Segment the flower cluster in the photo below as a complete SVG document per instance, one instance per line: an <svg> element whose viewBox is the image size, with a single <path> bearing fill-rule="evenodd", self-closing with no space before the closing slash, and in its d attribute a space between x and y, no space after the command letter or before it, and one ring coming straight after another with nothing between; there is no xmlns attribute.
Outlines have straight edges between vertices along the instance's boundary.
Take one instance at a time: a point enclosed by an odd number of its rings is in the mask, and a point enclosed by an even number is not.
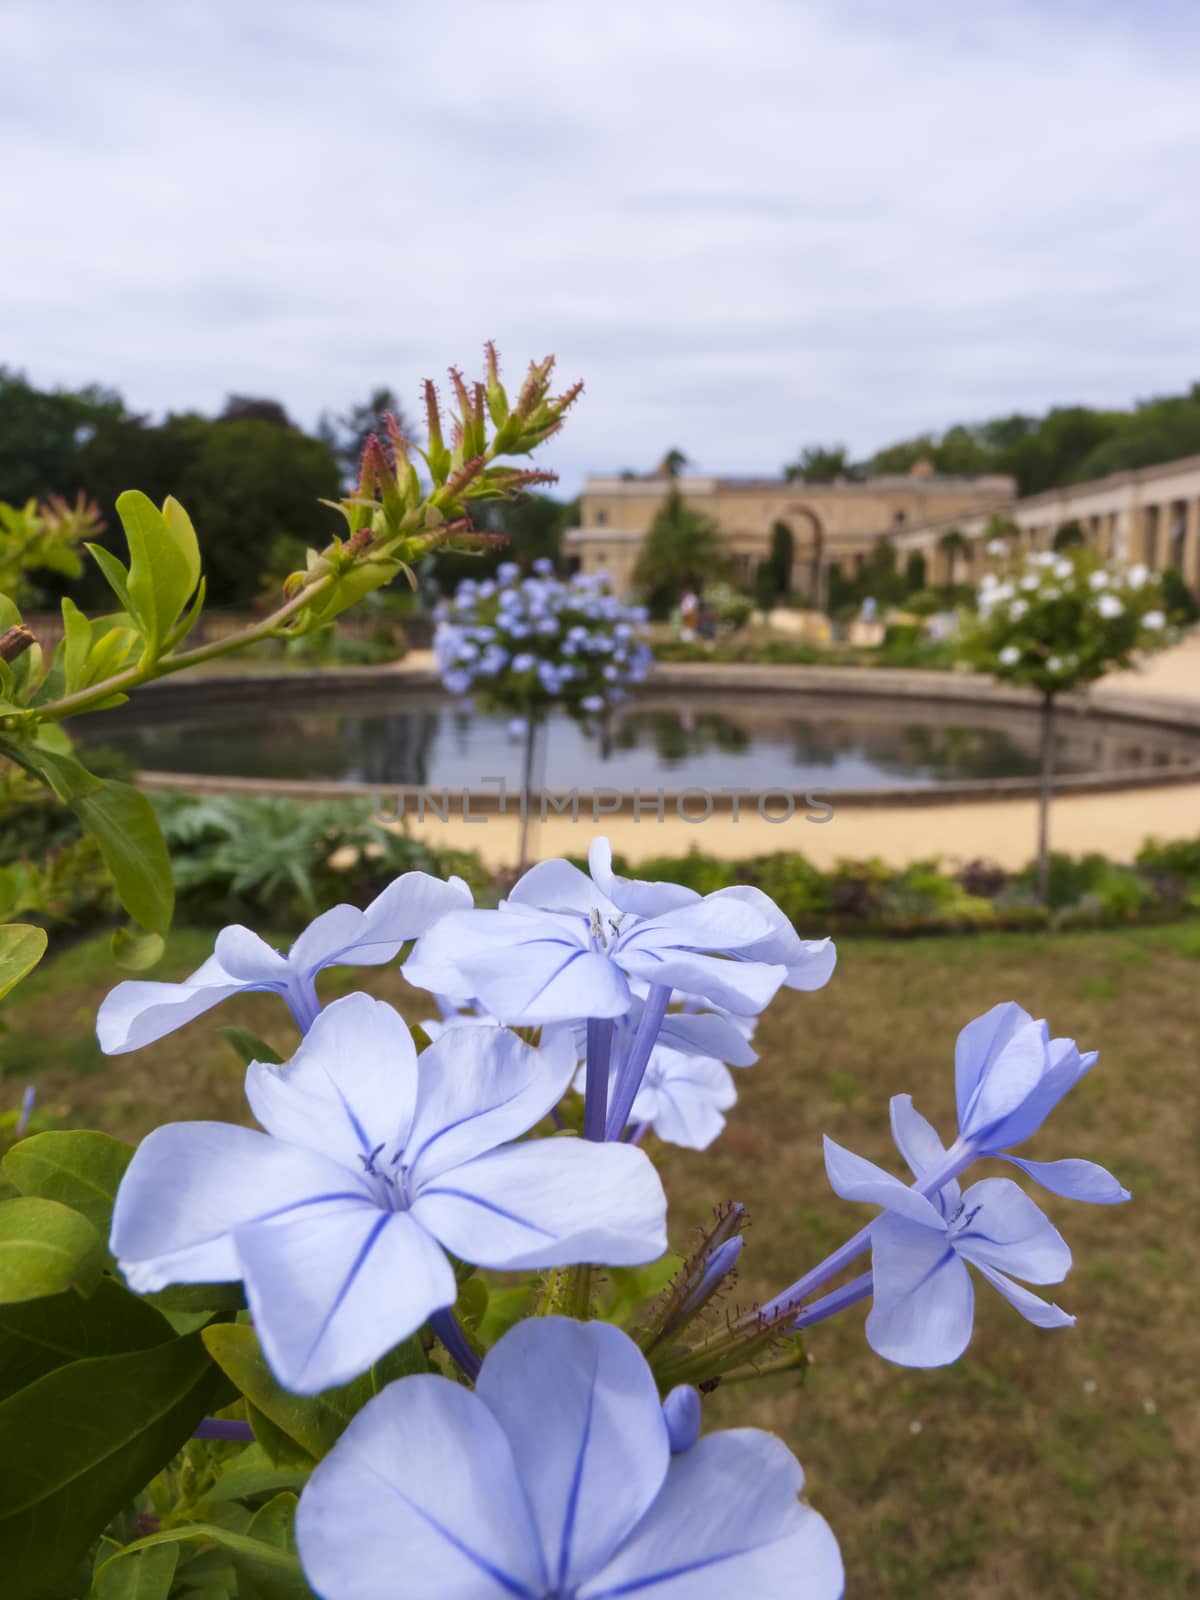
<svg viewBox="0 0 1200 1600"><path fill-rule="evenodd" d="M1115 669L1129 667L1137 653L1160 648L1170 640L1161 583L1143 566L1121 567L1103 561L1094 551L1078 547L1059 552L1038 552L1010 561L1001 571L985 573L978 590L978 614L962 632L962 653L969 664L1004 680L1053 693L1089 684Z"/></svg>
<svg viewBox="0 0 1200 1600"><path fill-rule="evenodd" d="M641 635L646 616L644 608L627 606L607 589L605 575L575 575L565 581L554 576L553 563L544 557L534 563L532 575L522 578L516 563L501 564L495 579L462 581L453 599L438 606L434 653L445 687L456 696L474 691L488 708L506 711L516 718L536 718L557 704L576 717L596 716L624 699L629 685L644 680L652 656Z"/></svg>
<svg viewBox="0 0 1200 1600"><path fill-rule="evenodd" d="M796 1362L795 1333L869 1298L868 1343L904 1366L941 1366L966 1350L975 1317L970 1267L1038 1327L1067 1327L1074 1319L1023 1286L1061 1282L1072 1262L1067 1242L1013 1179L987 1176L962 1190L958 1178L979 1159L1003 1160L1054 1194L1105 1206L1130 1198L1113 1176L1086 1160L1033 1162L1013 1154L1097 1060L1010 1002L965 1027L954 1052L959 1131L948 1148L904 1094L892 1099L892 1129L912 1183L826 1140L826 1169L836 1194L878 1208L877 1217L766 1304L712 1321L711 1303L730 1283L743 1247L743 1208L729 1204L667 1289L624 1331L593 1319L592 1267L649 1264L666 1251L666 1197L644 1142L647 1132L702 1150L716 1137L734 1097L726 1066L751 1067L753 1023L782 986L811 992L830 980L836 957L829 940L804 940L761 891L737 887L702 896L678 884L630 880L615 873L607 840L594 841L586 872L561 859L534 866L496 910L475 907L465 886L409 873L366 909L327 911L282 957L244 929L226 929L211 960L181 985L126 982L104 1003L99 1034L108 1051L137 1048L242 988L279 993L302 1035L290 1062L250 1062L245 1095L259 1128L200 1122L163 1126L143 1141L120 1184L110 1247L132 1289L240 1282L262 1354L279 1384L301 1397L350 1383L415 1336L420 1370L358 1394L350 1423L304 1487L295 1524L301 1562L320 1600L517 1596L529 1600L604 1600L621 1595L837 1600L843 1583L840 1553L827 1524L801 1501L802 1468L782 1442L753 1428L702 1435L702 1396L728 1375L750 1376ZM423 1051L392 1007L357 992L322 1007L314 980L323 967L391 961L415 938L402 972L442 1008ZM476 1269L532 1274L526 1316L485 1340L463 1294ZM846 1269L869 1252L870 1270L845 1280Z"/></svg>

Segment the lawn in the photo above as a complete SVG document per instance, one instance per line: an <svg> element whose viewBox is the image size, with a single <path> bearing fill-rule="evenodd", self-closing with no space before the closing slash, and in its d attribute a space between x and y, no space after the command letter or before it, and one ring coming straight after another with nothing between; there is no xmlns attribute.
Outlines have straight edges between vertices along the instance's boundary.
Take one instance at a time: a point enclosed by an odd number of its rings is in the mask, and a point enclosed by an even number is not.
<svg viewBox="0 0 1200 1600"><path fill-rule="evenodd" d="M737 1300L746 1304L781 1287L861 1224L863 1213L831 1196L821 1168L821 1133L895 1168L888 1130L888 1096L906 1091L945 1133L953 1129L953 1042L959 1026L998 1000L1013 998L1102 1055L1100 1064L1023 1153L1039 1159L1081 1154L1108 1164L1135 1193L1132 1205L1106 1210L1037 1196L1071 1242L1078 1266L1053 1297L1079 1317L1074 1330L1036 1331L981 1283L975 1340L963 1361L944 1372L907 1372L873 1357L862 1337L862 1308L812 1331L806 1383L780 1378L717 1394L707 1405L708 1424L758 1423L783 1433L805 1464L811 1498L836 1528L848 1560L848 1595L868 1600L1136 1599L1200 1594L1196 1518L1200 1425L1196 1410L1197 1231L1197 994L1200 989L1200 930L1195 923L1127 932L844 943L835 979L817 996L783 995L759 1026L760 1063L739 1077L743 1095L721 1140L706 1154L661 1150L677 1249L718 1200L741 1199L753 1216ZM91 1030L96 1006L115 976L104 940L78 943L33 976L9 1005L1 1047L7 1104L32 1080L45 1115L135 1138L166 1117L243 1117L239 1066L216 1026L236 1022L289 1049L289 1021L278 1000L248 996L147 1051L109 1062L99 1055ZM394 971L334 974L328 993L352 988L357 976L416 1021L431 1007ZM212 933L179 929L161 976L191 971L211 949Z"/></svg>

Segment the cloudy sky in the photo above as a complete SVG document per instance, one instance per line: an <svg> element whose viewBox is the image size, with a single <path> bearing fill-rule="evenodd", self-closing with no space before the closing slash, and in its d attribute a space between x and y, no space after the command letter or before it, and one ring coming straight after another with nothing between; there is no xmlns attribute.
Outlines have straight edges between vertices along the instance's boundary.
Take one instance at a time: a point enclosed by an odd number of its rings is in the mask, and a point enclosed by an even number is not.
<svg viewBox="0 0 1200 1600"><path fill-rule="evenodd" d="M420 377L476 362L483 339L496 337L512 377L530 356L557 351L563 378L588 381L574 420L547 460L573 489L585 471L648 467L677 444L704 470L772 473L805 442L843 440L858 454L926 427L1061 401L1123 403L1200 379L1200 106L1196 68L1200 18L1187 0L953 0L451 0L441 5L404 0L160 0L0 0L0 216L0 360L43 384L113 383L137 409L217 408L229 390L279 396L305 424L385 381L414 403Z"/></svg>

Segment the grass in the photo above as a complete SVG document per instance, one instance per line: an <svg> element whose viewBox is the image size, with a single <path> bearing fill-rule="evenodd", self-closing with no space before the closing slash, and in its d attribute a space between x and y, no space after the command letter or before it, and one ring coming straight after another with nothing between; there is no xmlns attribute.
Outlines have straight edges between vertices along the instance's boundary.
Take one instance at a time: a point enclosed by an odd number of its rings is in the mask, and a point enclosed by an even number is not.
<svg viewBox="0 0 1200 1600"><path fill-rule="evenodd" d="M740 1198L753 1214L738 1301L774 1292L860 1225L860 1212L830 1195L820 1161L822 1132L892 1168L887 1098L905 1090L944 1132L953 1126L952 1055L957 1028L999 999L1013 998L1103 1055L1098 1067L1025 1151L1036 1159L1083 1154L1112 1167L1135 1193L1127 1208L1089 1208L1037 1195L1073 1245L1077 1267L1054 1297L1079 1317L1076 1328L1050 1334L1032 1328L980 1283L975 1341L955 1368L923 1374L886 1365L864 1345L861 1308L812 1331L806 1383L778 1379L719 1392L707 1405L707 1425L762 1425L783 1433L805 1464L812 1501L834 1524L849 1563L848 1594L868 1600L1153 1600L1200 1594L1195 1525L1200 1428L1194 1400L1198 1301L1196 1026L1200 931L1187 924L1120 932L844 943L837 975L819 995L783 995L759 1025L760 1063L739 1077L743 1096L722 1139L705 1155L661 1149L676 1248L721 1198ZM91 1033L96 1005L115 977L105 942L81 942L33 975L10 1004L1 1057L12 1103L26 1080L38 1083L41 1108L64 1123L99 1126L132 1139L169 1116L242 1117L241 1070L210 1016L146 1051L106 1062ZM249 996L222 1008L219 1023L238 1023L289 1049L287 1012L271 997ZM330 995L364 981L416 1021L431 1008L391 970L335 976ZM211 933L179 929L159 977L185 974L211 951Z"/></svg>

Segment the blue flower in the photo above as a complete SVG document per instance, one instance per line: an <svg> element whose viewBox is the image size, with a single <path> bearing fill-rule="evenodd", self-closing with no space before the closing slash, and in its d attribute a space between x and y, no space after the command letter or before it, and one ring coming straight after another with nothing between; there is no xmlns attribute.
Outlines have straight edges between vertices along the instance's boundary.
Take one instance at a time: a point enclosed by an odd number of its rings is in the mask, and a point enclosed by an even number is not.
<svg viewBox="0 0 1200 1600"><path fill-rule="evenodd" d="M666 1417L647 1363L629 1337L611 1325L546 1318L521 1322L502 1338L485 1359L474 1393L441 1377L417 1376L395 1382L367 1404L316 1470L303 1492L296 1519L297 1546L308 1581L322 1600L394 1600L401 1593L433 1600L604 1600L635 1595L651 1600L797 1600L838 1600L845 1580L837 1544L826 1522L799 1500L804 1481L800 1464L780 1440L755 1428L719 1432L689 1443L696 1417L693 1403L670 1398Z"/></svg>
<svg viewBox="0 0 1200 1600"><path fill-rule="evenodd" d="M343 903L318 916L283 955L242 925L229 926L217 936L213 956L188 978L179 983L133 980L120 983L102 1002L97 1019L97 1036L105 1054L125 1053L155 1042L235 994L256 991L276 992L284 998L302 1032L308 1030L320 1009L314 982L318 971L333 965L382 965L394 960L404 944L429 930L446 913L472 905L472 893L463 880L452 876L447 883L419 871L397 877L364 911Z"/></svg>
<svg viewBox="0 0 1200 1600"><path fill-rule="evenodd" d="M769 899L754 889L727 889L703 897L681 885L632 881L612 873L609 841L596 838L589 852L590 877L563 859L540 863L523 876L499 910L451 914L420 939L403 971L412 984L461 1000L477 999L488 1013L513 1024L621 1016L632 1008L637 981L671 989L739 1015L757 1014L785 982L796 988L818 988L832 972L834 957L829 941L805 943Z"/></svg>
<svg viewBox="0 0 1200 1600"><path fill-rule="evenodd" d="M1051 1192L1087 1203L1114 1204L1129 1200L1130 1194L1108 1171L1094 1162L1078 1159L1036 1163L1006 1153L1032 1135L1063 1097L1081 1080L1098 1059L1098 1052L1081 1053L1072 1039L1051 1039L1046 1021L1035 1021L1018 1005L1011 1002L997 1005L965 1027L957 1037L955 1057L956 1095L959 1125L958 1147L969 1154L995 1156L1016 1166Z"/></svg>
<svg viewBox="0 0 1200 1600"><path fill-rule="evenodd" d="M563 1095L575 1063L568 1048L531 1049L505 1029L454 1028L418 1058L404 1021L386 1004L357 993L331 1004L316 1020L293 1061L282 1069L254 1062L247 1072L247 1099L264 1132L220 1123L176 1123L153 1131L134 1154L116 1199L110 1245L131 1287L145 1293L173 1283L242 1281L265 1355L281 1384L308 1394L351 1380L457 1296L449 1255L498 1270L542 1268L581 1262L628 1265L654 1260L665 1250L665 1195L651 1163L638 1149L561 1137L512 1143L538 1122Z"/></svg>
<svg viewBox="0 0 1200 1600"><path fill-rule="evenodd" d="M953 1178L928 1196L826 1138L825 1155L829 1182L841 1197L885 1208L871 1229L873 1306L866 1323L867 1341L879 1355L905 1366L932 1367L955 1362L970 1342L974 1319L974 1293L968 1262L1030 1322L1045 1328L1071 1326L1075 1318L1028 1291L1014 1278L1041 1285L1062 1282L1072 1264L1069 1246L1037 1206L1011 1179L982 1179L963 1193ZM918 1181L942 1168L948 1155L931 1125L912 1108L910 1096L897 1096L892 1103L893 1130L900 1149Z"/></svg>

